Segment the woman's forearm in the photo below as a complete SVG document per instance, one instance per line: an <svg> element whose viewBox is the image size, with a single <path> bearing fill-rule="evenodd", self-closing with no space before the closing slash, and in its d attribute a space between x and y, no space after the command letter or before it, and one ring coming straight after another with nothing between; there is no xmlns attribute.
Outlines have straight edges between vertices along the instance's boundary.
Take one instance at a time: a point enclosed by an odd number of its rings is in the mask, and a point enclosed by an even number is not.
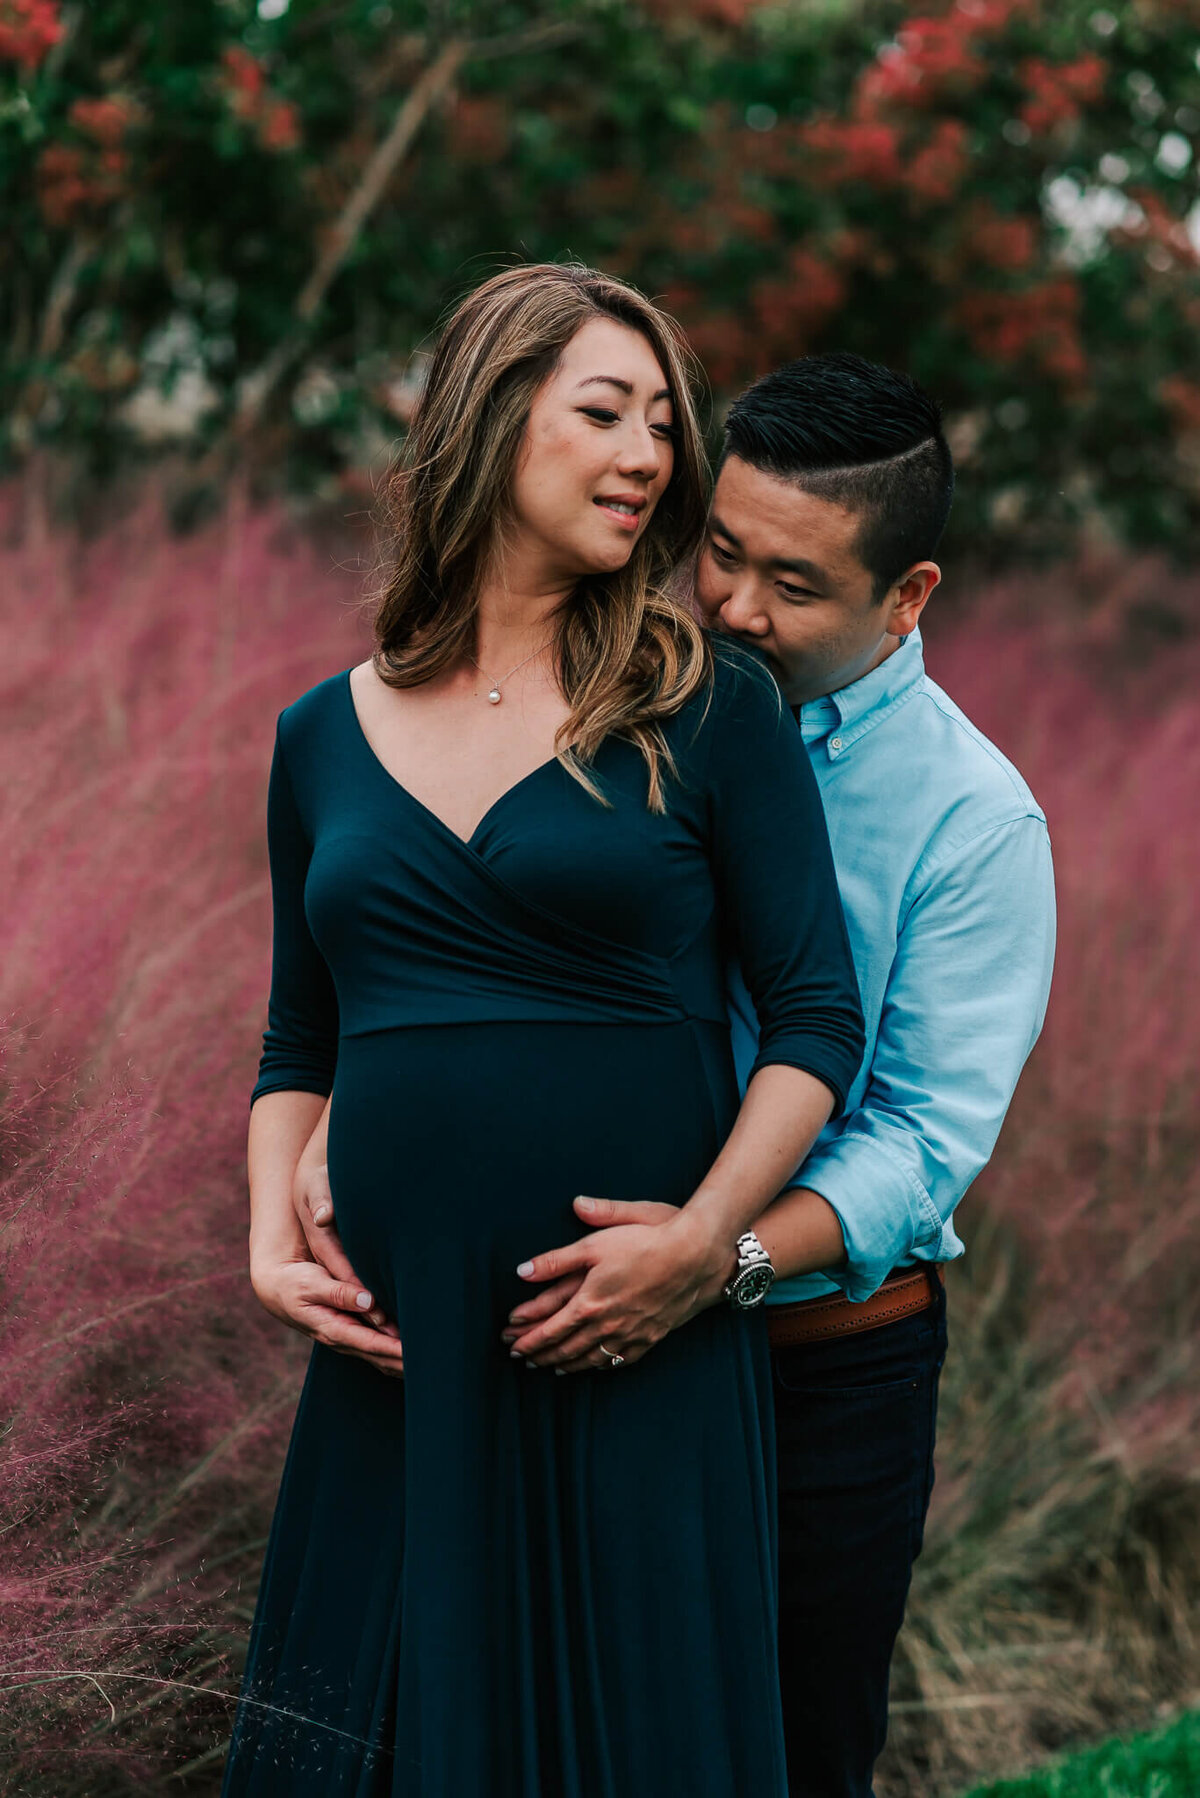
<svg viewBox="0 0 1200 1798"><path fill-rule="evenodd" d="M256 1267L307 1256L304 1234L293 1205L293 1185L298 1165L320 1132L322 1153L327 1101L319 1095L298 1091L263 1094L252 1106L247 1151L250 1198L250 1255L252 1278Z"/></svg>
<svg viewBox="0 0 1200 1798"><path fill-rule="evenodd" d="M832 1112L835 1097L822 1081L802 1070L783 1065L771 1065L759 1070L751 1081L731 1133L711 1169L681 1212L680 1222L712 1243L714 1252L731 1252L739 1235L756 1224L812 1146Z"/></svg>
<svg viewBox="0 0 1200 1798"><path fill-rule="evenodd" d="M298 1171L312 1169L324 1166L327 1161L328 1127L331 1103L331 1099L325 1101L321 1114L299 1158Z"/></svg>

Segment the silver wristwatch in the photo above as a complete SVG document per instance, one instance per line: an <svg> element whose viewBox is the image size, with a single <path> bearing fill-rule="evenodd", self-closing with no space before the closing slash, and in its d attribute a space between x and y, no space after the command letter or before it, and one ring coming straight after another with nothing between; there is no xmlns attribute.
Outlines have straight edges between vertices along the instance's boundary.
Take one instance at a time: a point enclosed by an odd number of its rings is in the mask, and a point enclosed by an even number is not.
<svg viewBox="0 0 1200 1798"><path fill-rule="evenodd" d="M738 1260L734 1273L724 1288L724 1294L736 1310L743 1310L755 1307L764 1300L776 1277L775 1270L768 1254L753 1231L746 1231L737 1241Z"/></svg>

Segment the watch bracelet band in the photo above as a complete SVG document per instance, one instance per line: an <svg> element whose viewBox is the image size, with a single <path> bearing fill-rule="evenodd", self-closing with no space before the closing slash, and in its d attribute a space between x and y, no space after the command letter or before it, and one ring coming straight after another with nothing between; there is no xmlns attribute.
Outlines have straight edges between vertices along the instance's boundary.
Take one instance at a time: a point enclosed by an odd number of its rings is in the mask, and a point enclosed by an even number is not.
<svg viewBox="0 0 1200 1798"><path fill-rule="evenodd" d="M738 1259L734 1272L726 1284L724 1291L726 1297L733 1298L734 1289L741 1275L756 1267L768 1267L774 1277L774 1268L769 1255L753 1231L746 1231L737 1240L736 1246Z"/></svg>

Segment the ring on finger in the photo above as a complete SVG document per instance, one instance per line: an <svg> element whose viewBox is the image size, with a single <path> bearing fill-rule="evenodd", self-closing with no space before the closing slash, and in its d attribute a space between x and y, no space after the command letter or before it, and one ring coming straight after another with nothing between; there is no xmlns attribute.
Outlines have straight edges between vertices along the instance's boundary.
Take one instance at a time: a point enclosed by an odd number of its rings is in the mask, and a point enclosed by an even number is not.
<svg viewBox="0 0 1200 1798"><path fill-rule="evenodd" d="M598 1345L602 1353L607 1357L610 1368L614 1370L619 1368L624 1365L624 1356L609 1350L601 1341Z"/></svg>

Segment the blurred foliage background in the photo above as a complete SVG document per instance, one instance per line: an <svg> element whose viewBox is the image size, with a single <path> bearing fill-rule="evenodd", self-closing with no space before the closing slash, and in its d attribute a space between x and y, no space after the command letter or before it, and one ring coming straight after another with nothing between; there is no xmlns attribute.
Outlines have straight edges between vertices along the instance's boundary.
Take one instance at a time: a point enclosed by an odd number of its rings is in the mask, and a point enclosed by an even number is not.
<svg viewBox="0 0 1200 1798"><path fill-rule="evenodd" d="M239 456L261 480L336 498L377 474L412 408L424 349L450 301L504 259L582 257L631 278L678 314L707 367L716 414L739 385L778 360L833 344L908 368L945 400L963 478L954 531L975 549L1059 551L1078 535L1181 552L1200 517L1200 198L1194 147L1200 116L1200 9L1194 0L938 0L926 16L890 0L267 0L0 0L0 372L5 418L0 453L10 468L50 446L94 474L173 446L197 460L193 497Z"/></svg>

